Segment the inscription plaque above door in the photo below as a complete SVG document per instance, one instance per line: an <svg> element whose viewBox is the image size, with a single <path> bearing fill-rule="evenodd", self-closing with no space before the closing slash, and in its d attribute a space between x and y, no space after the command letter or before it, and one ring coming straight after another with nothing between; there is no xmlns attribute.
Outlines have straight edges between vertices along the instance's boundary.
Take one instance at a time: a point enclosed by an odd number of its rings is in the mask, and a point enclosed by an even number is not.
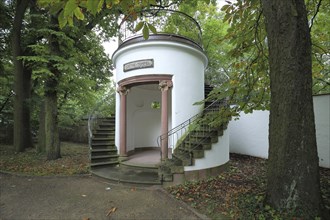
<svg viewBox="0 0 330 220"><path fill-rule="evenodd" d="M123 65L123 71L126 72L138 69L151 68L155 67L154 66L154 60L152 59L144 59L142 60L138 60L127 63Z"/></svg>

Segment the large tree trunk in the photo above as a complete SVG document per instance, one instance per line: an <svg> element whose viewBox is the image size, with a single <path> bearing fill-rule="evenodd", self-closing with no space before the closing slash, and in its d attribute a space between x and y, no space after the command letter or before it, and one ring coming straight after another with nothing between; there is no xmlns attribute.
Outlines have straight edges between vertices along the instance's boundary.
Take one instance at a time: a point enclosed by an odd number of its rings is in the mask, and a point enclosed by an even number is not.
<svg viewBox="0 0 330 220"><path fill-rule="evenodd" d="M38 143L36 147L36 150L38 153L42 153L46 151L45 134L46 129L45 128L45 103L43 100L40 107L39 120L38 138Z"/></svg>
<svg viewBox="0 0 330 220"><path fill-rule="evenodd" d="M321 214L321 203L318 163L313 106L312 89L311 40L309 30L305 5L303 0L284 1L282 0L262 0L262 5L265 18L269 49L270 76L271 88L271 99L269 133L269 157L267 175L268 180L267 191L267 202L277 209L292 211L293 215L304 217L310 219Z"/></svg>
<svg viewBox="0 0 330 220"><path fill-rule="evenodd" d="M57 98L57 93L58 79L54 76L50 78L48 78L46 83L45 100L45 121L44 119L45 125L45 141L47 157L48 160L53 160L57 159L61 157L60 150L60 146L58 126L58 121Z"/></svg>
<svg viewBox="0 0 330 220"><path fill-rule="evenodd" d="M30 119L31 113L31 88L32 78L31 80L32 74L32 70L29 68L24 67L23 82L24 80L23 90L24 94L23 113L22 126L24 130L23 132L23 136L25 143L25 147L33 147L32 135L31 128L31 123Z"/></svg>
<svg viewBox="0 0 330 220"><path fill-rule="evenodd" d="M58 103L57 105L58 100L57 93L60 75L60 71L56 68L56 62L52 62L54 63L49 63L49 68L52 73L52 77L50 75L45 84L45 141L47 157L48 160L53 160L57 159L61 157L60 150L59 132L58 125ZM59 43L57 37L54 35L50 35L49 40L49 45L51 53L55 56L59 56L60 54ZM57 18L51 15L51 20L50 22L54 31L59 31Z"/></svg>
<svg viewBox="0 0 330 220"><path fill-rule="evenodd" d="M31 90L30 92L31 75L31 71L24 71L23 61L16 59L20 56L22 56L21 39L22 24L25 12L28 6L29 1L25 0L16 0L16 7L12 33L12 49L14 69L14 89L15 93L14 106L14 147L17 152L21 152L24 151L26 147L32 147L32 141L30 125L30 110L29 101Z"/></svg>

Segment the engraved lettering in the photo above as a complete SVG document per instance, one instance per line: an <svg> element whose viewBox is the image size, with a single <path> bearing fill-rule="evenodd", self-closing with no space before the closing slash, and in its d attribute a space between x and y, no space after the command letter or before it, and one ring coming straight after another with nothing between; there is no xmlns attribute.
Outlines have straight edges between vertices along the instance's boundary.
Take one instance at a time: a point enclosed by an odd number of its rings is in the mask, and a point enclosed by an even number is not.
<svg viewBox="0 0 330 220"><path fill-rule="evenodd" d="M153 68L154 66L154 60L152 59L148 59L144 60L139 60L127 63L123 65L123 71L125 72L137 69L149 68Z"/></svg>

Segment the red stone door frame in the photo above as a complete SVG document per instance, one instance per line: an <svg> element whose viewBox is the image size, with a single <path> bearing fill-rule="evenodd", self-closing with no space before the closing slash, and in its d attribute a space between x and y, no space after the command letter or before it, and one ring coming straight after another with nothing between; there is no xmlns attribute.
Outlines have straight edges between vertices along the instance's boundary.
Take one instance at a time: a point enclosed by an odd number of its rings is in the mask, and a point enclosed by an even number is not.
<svg viewBox="0 0 330 220"><path fill-rule="evenodd" d="M159 83L159 88L161 91L161 134L166 134L168 131L168 94L169 90L173 85L172 79L172 75L166 74L153 74L151 75L142 75L130 77L119 81L117 91L120 96L120 114L119 125L120 129L119 148L119 152L121 160L124 160L127 156L127 148L126 144L127 136L127 96L129 92L129 88L138 85ZM165 138L161 143L162 160L168 159L168 138Z"/></svg>

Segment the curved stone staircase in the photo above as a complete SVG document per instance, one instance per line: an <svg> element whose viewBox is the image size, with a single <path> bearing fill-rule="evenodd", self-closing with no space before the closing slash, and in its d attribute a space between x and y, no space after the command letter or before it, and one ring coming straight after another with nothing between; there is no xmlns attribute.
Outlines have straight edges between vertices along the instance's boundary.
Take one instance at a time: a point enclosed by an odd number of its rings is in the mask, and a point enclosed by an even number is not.
<svg viewBox="0 0 330 220"><path fill-rule="evenodd" d="M115 117L107 117L109 118L100 119L98 126L93 132L93 135L91 141L91 168L103 166L116 165L119 163L118 158L118 154L117 149L115 145Z"/></svg>
<svg viewBox="0 0 330 220"><path fill-rule="evenodd" d="M177 145L172 155L172 158L162 162L159 168L159 178L164 182L171 182L175 181L175 184L184 182L184 166L190 166L194 165L195 159L203 158L206 150L210 150L213 144L218 142L218 137L223 135L223 131L227 129L228 122L225 123L217 127L212 127L202 118L205 118L207 114L212 112L217 111L222 107L226 105L226 101L216 102L210 102L205 102L205 108L203 112L195 124L191 125L188 131L185 135ZM205 96L207 97L213 88L207 85L205 87ZM181 176L178 183L175 179L174 181L174 176Z"/></svg>
<svg viewBox="0 0 330 220"><path fill-rule="evenodd" d="M133 183L131 184L158 185L162 183L158 178L158 167L153 166L149 166L142 164L137 164L131 163L127 161L123 161L119 163L119 157L117 149L115 145L115 117L108 117L110 118L98 119L96 128L92 132L90 157L91 161L91 172L95 175L114 181L118 182Z"/></svg>

